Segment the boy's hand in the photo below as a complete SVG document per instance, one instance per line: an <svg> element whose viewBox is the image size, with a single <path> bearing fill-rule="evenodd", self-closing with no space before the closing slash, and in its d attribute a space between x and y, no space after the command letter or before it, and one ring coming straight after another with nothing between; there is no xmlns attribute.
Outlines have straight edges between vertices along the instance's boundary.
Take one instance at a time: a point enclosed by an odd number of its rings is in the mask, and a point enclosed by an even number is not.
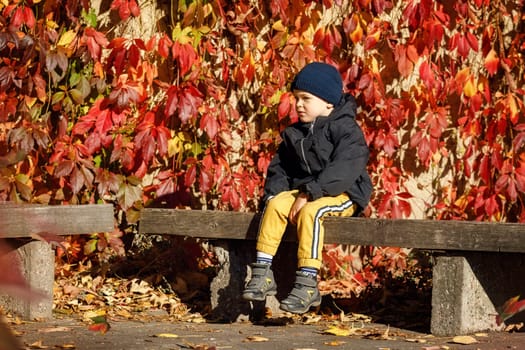
<svg viewBox="0 0 525 350"><path fill-rule="evenodd" d="M297 221L297 215L299 212L307 202L308 201L308 197L305 193L300 193L297 197L290 211L288 218L291 223L295 225L296 225Z"/></svg>

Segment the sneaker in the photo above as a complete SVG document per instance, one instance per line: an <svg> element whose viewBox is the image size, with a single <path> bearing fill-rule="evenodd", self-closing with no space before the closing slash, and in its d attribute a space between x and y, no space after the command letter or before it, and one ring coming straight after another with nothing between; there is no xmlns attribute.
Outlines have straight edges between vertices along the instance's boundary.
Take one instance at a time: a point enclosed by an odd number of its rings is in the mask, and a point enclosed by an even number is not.
<svg viewBox="0 0 525 350"><path fill-rule="evenodd" d="M275 282L273 272L271 269L271 265L267 264L253 263L251 266L251 278L242 294L243 299L250 301L264 301L267 295L275 295L277 292L277 286Z"/></svg>
<svg viewBox="0 0 525 350"><path fill-rule="evenodd" d="M297 314L302 314L308 311L312 307L318 307L321 303L321 296L317 287L317 278L308 275L300 271L297 271L294 287L286 299L281 302L280 307L282 310Z"/></svg>

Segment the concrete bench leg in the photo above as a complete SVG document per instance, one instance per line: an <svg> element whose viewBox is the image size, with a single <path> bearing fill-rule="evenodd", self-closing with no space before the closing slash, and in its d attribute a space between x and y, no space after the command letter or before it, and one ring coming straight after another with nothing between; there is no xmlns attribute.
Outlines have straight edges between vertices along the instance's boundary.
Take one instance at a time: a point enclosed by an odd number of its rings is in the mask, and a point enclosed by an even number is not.
<svg viewBox="0 0 525 350"><path fill-rule="evenodd" d="M517 295L525 296L525 279L521 278L525 264L524 254L475 252L462 252L458 255L440 256L436 257L433 273L431 328L432 333L439 336L448 336L472 333L487 330L502 330L502 325L498 326L496 322L496 308L502 306L505 301Z"/></svg>
<svg viewBox="0 0 525 350"><path fill-rule="evenodd" d="M18 315L25 319L31 320L36 319L46 319L52 317L54 277L54 253L50 245L41 241L31 241L13 250L7 254L7 260L19 265L31 289L39 292L45 295L45 297L34 301L30 301L19 299L12 295L0 295L0 303L5 309Z"/></svg>
<svg viewBox="0 0 525 350"><path fill-rule="evenodd" d="M254 245L244 242L220 240L213 243L213 248L219 263L219 269L215 277L210 284L211 304L213 318L221 321L234 322L242 315L249 315L251 312L249 303L242 300L241 295L247 274L246 265L253 261L254 255Z"/></svg>
<svg viewBox="0 0 525 350"><path fill-rule="evenodd" d="M296 258L298 246L294 243L283 242L273 262L273 269L278 288L277 296L268 296L265 302L248 302L242 299L241 295L246 282L250 277L251 272L249 266L255 259L255 242L240 240L220 240L213 243L214 251L219 261L220 267L210 286L212 317L219 320L234 322L246 318L255 321L262 320L266 315L268 310L273 318L283 313L279 308L280 302L290 291L294 281L297 262Z"/></svg>

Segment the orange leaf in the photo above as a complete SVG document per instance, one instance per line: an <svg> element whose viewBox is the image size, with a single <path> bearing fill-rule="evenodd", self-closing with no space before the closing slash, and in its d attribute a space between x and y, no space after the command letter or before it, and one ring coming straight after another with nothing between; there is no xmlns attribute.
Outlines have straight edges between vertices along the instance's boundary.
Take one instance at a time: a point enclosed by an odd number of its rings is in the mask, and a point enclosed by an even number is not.
<svg viewBox="0 0 525 350"><path fill-rule="evenodd" d="M518 121L518 119L520 111L514 96L510 93L509 93L507 97L507 102L510 113L510 119L513 124L516 124Z"/></svg>
<svg viewBox="0 0 525 350"><path fill-rule="evenodd" d="M494 49L491 49L487 56L486 56L484 64L490 76L494 75L497 71L499 66L499 59Z"/></svg>
<svg viewBox="0 0 525 350"><path fill-rule="evenodd" d="M406 49L406 53L408 58L411 62L415 63L418 61L419 57L419 55L415 46L413 45L408 45Z"/></svg>
<svg viewBox="0 0 525 350"><path fill-rule="evenodd" d="M463 92L467 97L471 97L475 95L477 91L476 82L475 84L474 77L472 76L470 76L467 80L463 88Z"/></svg>
<svg viewBox="0 0 525 350"><path fill-rule="evenodd" d="M354 21L356 22L356 26L354 30L350 33L350 38L354 44L355 44L361 41L363 36L363 30L360 24L360 23L359 19L357 15L354 15L353 20Z"/></svg>

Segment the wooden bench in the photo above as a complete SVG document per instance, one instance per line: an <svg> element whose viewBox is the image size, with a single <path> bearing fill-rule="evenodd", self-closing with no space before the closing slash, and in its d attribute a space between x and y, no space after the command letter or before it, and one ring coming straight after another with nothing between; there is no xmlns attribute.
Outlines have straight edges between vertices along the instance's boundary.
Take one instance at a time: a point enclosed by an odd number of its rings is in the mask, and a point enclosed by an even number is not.
<svg viewBox="0 0 525 350"><path fill-rule="evenodd" d="M26 319L52 318L55 255L51 245L41 240L31 239L40 234L66 235L87 234L113 231L115 224L113 206L109 204L83 205L66 205L54 206L26 204L22 205L8 204L0 204L0 239L4 239L8 244L11 250L1 257L3 263L15 264L19 265L31 289L41 292L45 297L41 299L30 301L6 294L0 295L0 303L5 309L18 314Z"/></svg>
<svg viewBox="0 0 525 350"><path fill-rule="evenodd" d="M508 299L517 295L525 295L525 281L522 277L525 265L525 225L512 223L496 223L457 221L375 219L365 218L326 218L325 223L325 243L398 247L430 250L433 254L433 263L431 330L433 334L446 336L471 333L486 330L500 330L504 326L496 324L496 307L502 305ZM213 310L234 320L239 313L250 312L240 297L247 273L245 266L254 260L254 243L260 218L257 214L233 212L183 210L160 208L147 208L142 210L139 225L139 232L145 234L171 234L213 240L222 267L211 284L211 303ZM293 248L283 253L288 259L296 253ZM290 263L278 265L276 276L281 269L289 268ZM286 241L294 241L293 232L287 232Z"/></svg>

